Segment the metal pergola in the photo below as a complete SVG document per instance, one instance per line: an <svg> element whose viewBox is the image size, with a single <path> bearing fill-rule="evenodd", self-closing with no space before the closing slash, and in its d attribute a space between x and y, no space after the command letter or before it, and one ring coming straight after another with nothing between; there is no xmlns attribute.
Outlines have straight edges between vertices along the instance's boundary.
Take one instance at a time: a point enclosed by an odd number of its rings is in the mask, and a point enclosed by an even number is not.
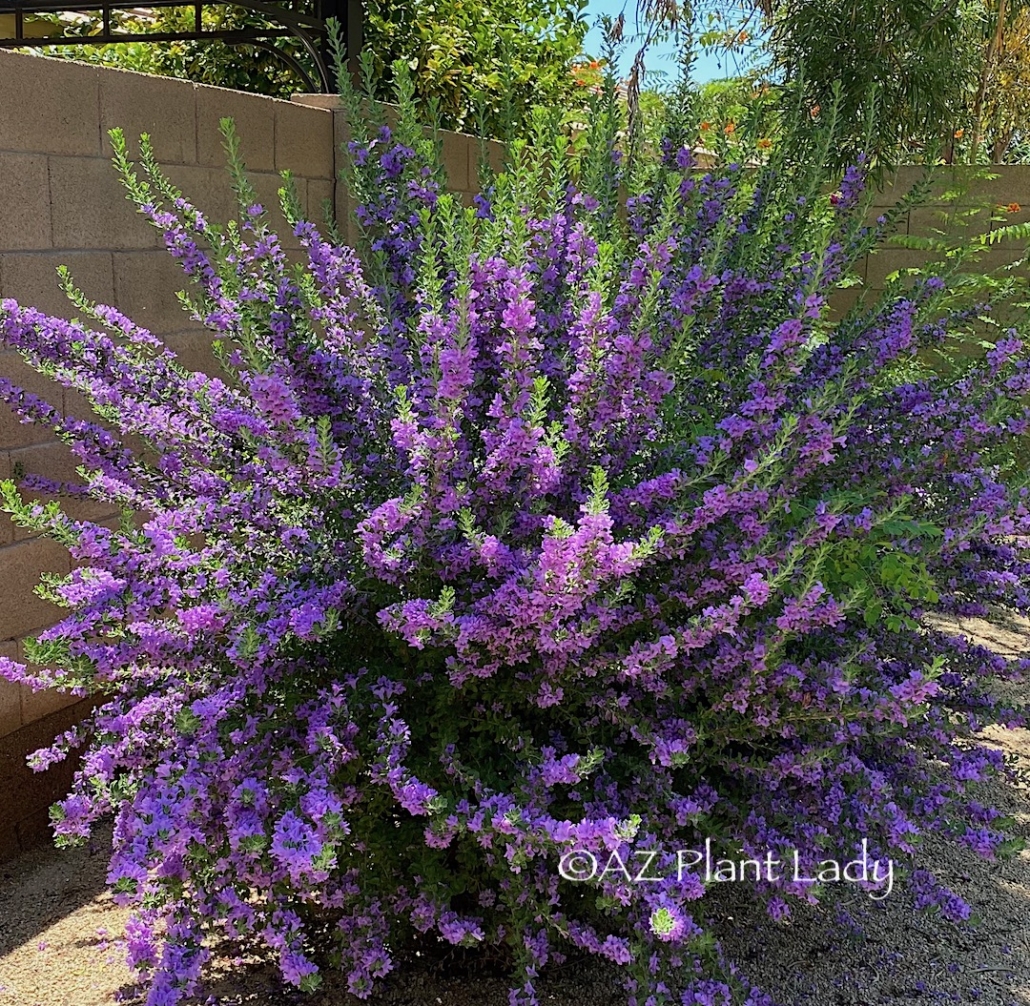
<svg viewBox="0 0 1030 1006"><path fill-rule="evenodd" d="M228 44L248 44L271 50L306 80L311 90L336 91L326 28L327 21L334 18L340 22L348 60L352 61L361 48L363 32L362 0L285 0L281 2L258 0L194 0L184 3L178 0L69 0L0 0L0 48L41 48L53 45L93 45L123 42L153 42L222 40ZM161 8L191 9L194 13L192 29L181 31L126 32L119 30L115 14L120 11L142 13ZM265 23L259 26L235 29L204 28L203 14L206 9L234 7L258 14ZM62 30L62 24L39 20L36 16L56 14L100 15L101 31L86 35ZM317 70L318 80L312 80L302 65L290 53L272 44L278 38L295 38L310 56Z"/></svg>

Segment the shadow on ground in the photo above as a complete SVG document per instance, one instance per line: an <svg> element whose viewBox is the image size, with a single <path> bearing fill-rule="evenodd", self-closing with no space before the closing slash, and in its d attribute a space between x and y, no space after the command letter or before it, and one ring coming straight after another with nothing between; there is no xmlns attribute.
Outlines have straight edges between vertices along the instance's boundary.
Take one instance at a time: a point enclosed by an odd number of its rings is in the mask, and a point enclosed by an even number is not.
<svg viewBox="0 0 1030 1006"><path fill-rule="evenodd" d="M63 853L48 847L37 849L0 865L0 962L17 948L28 943L67 916L79 912L94 902L106 890L105 872L109 851L106 835L84 848Z"/></svg>

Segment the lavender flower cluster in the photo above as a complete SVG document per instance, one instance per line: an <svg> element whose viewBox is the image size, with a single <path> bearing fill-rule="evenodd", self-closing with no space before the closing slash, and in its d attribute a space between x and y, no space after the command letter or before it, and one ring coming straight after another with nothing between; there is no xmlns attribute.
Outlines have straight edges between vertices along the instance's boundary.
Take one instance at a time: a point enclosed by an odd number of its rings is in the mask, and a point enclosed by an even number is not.
<svg viewBox="0 0 1030 1006"><path fill-rule="evenodd" d="M743 856L800 855L800 870L868 846L876 859L913 857L922 833L946 833L990 856L1004 847L1004 822L970 795L1002 762L974 739L986 724L1023 722L994 692L999 680L1021 680L1027 662L1006 660L928 620L926 613L1030 612L1027 491L1004 478L1005 463L1027 426L1028 350L1014 327L981 356L945 370L927 363L969 319L930 277L833 322L825 300L873 238L863 226L862 168L850 169L831 199L782 163L748 174L734 165L705 174L675 145L628 167L602 134L582 161L566 156L564 139L513 144L510 164L469 208L444 191L420 133L402 126L356 133L350 147L364 244L360 255L301 218L287 185L282 199L304 259L291 262L234 160L242 216L227 228L212 225L164 178L146 141L138 169L115 133L118 163L131 196L193 283L185 306L215 334L223 377L187 371L154 335L67 287L86 321L65 322L7 300L0 307L0 342L94 403L97 421L74 420L5 381L0 398L73 446L89 497L118 503L126 515L118 528L76 519L5 484L6 509L71 547L75 571L45 588L69 613L29 648L33 665L0 660L4 677L97 697L93 715L35 759L38 768L81 748L74 792L54 810L59 840L81 840L104 815L116 816L110 885L136 908L126 939L150 1006L172 1006L196 991L214 937L265 946L288 983L313 990L325 968L341 968L354 995L368 997L411 938L506 949L515 975L511 1006L535 1004L539 970L570 952L594 953L622 967L629 1005L769 1003L711 944L701 874L675 869L675 852L714 837ZM627 862L645 852L658 882L635 884L614 872L588 885L563 878L557 864L570 849ZM752 885L775 920L827 892L785 875ZM921 903L962 919L969 908L921 868L910 873Z"/></svg>

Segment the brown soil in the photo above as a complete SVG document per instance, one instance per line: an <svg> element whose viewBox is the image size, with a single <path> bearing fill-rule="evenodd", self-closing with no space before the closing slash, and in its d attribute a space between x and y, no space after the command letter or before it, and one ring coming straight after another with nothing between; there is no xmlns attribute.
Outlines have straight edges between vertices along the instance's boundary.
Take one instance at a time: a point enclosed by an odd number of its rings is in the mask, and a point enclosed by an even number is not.
<svg viewBox="0 0 1030 1006"><path fill-rule="evenodd" d="M856 892L837 904L796 911L788 923L775 923L749 903L743 885L720 884L704 900L713 906L713 924L730 957L783 1006L872 1006L914 1003L977 1003L981 1006L1030 1006L1030 850L1002 862L986 862L970 851L945 842L928 841L921 860L974 907L974 923L958 926L914 909L908 892L900 882L891 897L876 903ZM118 943L129 912L114 905L104 886L107 836L99 836L90 847L64 851L42 847L0 867L0 1006L105 1006L112 1003L137 1003ZM457 958L434 954L391 976L370 1006L507 1006L507 981ZM360 1006L331 975L320 992L307 997L281 984L273 971L255 960L225 956L215 961L204 996L190 1006ZM537 986L541 1002L573 1006L624 1006L626 1000L611 970L591 960L573 960L543 976ZM984 740L1005 750L1020 776L1016 785L995 784L984 798L1016 819L1018 831L1030 840L1030 731L990 730ZM1008 655L1027 653L1030 630L1023 622L991 626L968 619L962 627ZM844 906L853 923L837 914Z"/></svg>

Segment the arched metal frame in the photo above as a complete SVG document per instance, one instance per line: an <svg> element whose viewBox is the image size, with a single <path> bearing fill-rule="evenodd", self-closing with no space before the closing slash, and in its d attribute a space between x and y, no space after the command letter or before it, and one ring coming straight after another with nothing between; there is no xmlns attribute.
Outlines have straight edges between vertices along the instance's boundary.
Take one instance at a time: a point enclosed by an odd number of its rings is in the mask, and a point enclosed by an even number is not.
<svg viewBox="0 0 1030 1006"><path fill-rule="evenodd" d="M299 60L291 53L275 45L271 39L255 39L247 43L227 42L231 47L249 45L267 51L288 65L299 78L304 81L308 91L313 92L320 89ZM321 81L321 90L328 90L324 77ZM323 67L317 63L320 75Z"/></svg>
<svg viewBox="0 0 1030 1006"><path fill-rule="evenodd" d="M288 0L282 4L257 0L195 0L185 3L180 0L151 0L142 4L135 0L0 0L0 48L43 47L51 45L88 45L124 42L161 42L187 40L220 40L232 45L250 44L271 50L303 77L313 91L315 84L294 57L274 46L274 39L291 37L299 41L315 64L321 89L328 94L336 90L328 47L326 24L331 17L340 20L346 51L350 60L360 51L363 33L361 0L315 0L299 10L302 0ZM113 14L118 11L138 11L172 7L192 7L195 12L193 29L188 31L128 33L116 31ZM65 13L99 13L102 20L102 32L86 36L62 34L41 36L26 19L38 14L61 14ZM262 15L267 22L265 26L236 29L204 29L202 14L207 7L237 7Z"/></svg>

